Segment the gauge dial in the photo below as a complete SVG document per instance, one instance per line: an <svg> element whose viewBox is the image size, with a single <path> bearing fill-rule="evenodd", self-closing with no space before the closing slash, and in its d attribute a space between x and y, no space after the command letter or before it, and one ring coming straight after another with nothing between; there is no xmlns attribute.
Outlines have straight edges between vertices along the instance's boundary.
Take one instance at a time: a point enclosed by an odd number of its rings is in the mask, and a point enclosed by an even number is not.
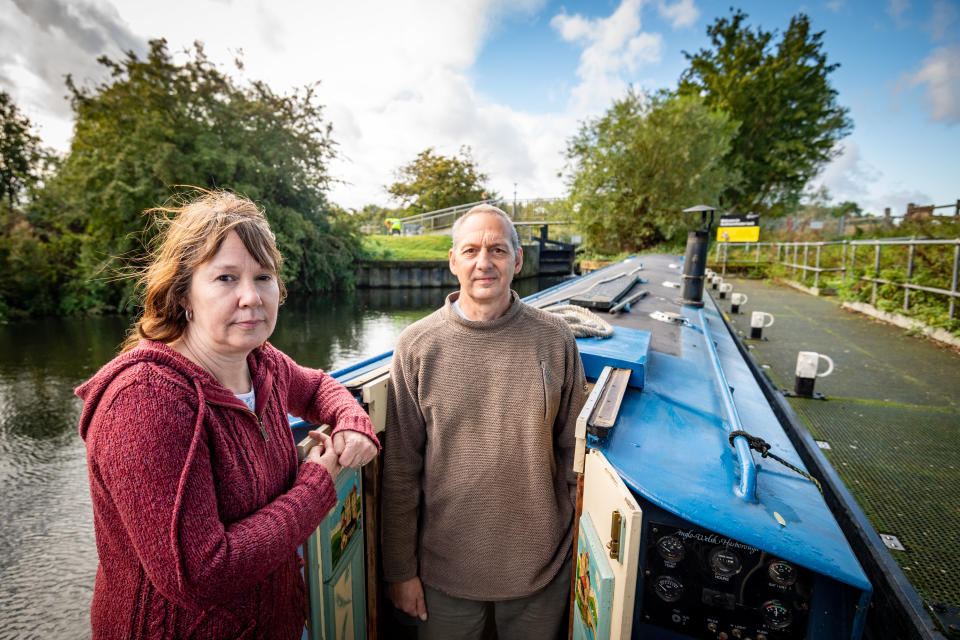
<svg viewBox="0 0 960 640"><path fill-rule="evenodd" d="M737 553L725 547L716 547L709 553L709 563L711 568L717 575L726 576L731 576L737 574L741 568L741 560Z"/></svg>
<svg viewBox="0 0 960 640"><path fill-rule="evenodd" d="M792 615L789 609L778 600L772 600L762 604L762 613L764 621L768 626L774 629L783 629L790 625L792 621Z"/></svg>
<svg viewBox="0 0 960 640"><path fill-rule="evenodd" d="M669 535L660 539L657 544L657 549L660 556L665 560L676 563L684 559L685 553L685 548L683 543L676 535Z"/></svg>
<svg viewBox="0 0 960 640"><path fill-rule="evenodd" d="M677 578L668 575L664 575L657 578L654 584L654 591L656 595L666 602L677 602L683 595L684 589L683 585Z"/></svg>
<svg viewBox="0 0 960 640"><path fill-rule="evenodd" d="M775 560L768 565L768 576L776 583L783 586L791 586L796 582L797 576L797 571L795 567L789 563L782 560Z"/></svg>

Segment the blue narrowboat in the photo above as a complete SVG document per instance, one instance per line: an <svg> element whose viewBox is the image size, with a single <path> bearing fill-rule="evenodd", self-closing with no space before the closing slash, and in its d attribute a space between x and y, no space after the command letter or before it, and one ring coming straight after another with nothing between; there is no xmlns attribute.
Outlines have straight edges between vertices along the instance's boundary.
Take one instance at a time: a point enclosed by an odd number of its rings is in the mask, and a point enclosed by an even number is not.
<svg viewBox="0 0 960 640"><path fill-rule="evenodd" d="M569 304L593 310L608 325L597 332L611 335L577 338L583 364L592 389L579 418L577 469L582 482L572 599L572 637L585 639L834 640L940 638L919 599L856 504L782 396L753 359L704 285L707 225L691 234L686 256L647 255L630 258L525 298L527 304L562 311ZM377 577L379 465L375 463L338 477L338 505L304 547L312 616L305 639L383 638L394 624ZM378 430L383 430L391 354L386 353L334 373L366 407ZM296 438L306 436L307 425L293 423Z"/></svg>

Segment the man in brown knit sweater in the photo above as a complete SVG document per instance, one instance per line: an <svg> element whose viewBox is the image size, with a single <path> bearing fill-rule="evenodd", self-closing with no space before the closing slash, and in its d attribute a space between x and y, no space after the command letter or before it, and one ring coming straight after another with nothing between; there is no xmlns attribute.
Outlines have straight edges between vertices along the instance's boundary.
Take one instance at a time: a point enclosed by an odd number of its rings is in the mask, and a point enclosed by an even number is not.
<svg viewBox="0 0 960 640"><path fill-rule="evenodd" d="M423 621L419 636L423 638L481 638L489 609L493 609L499 639L557 637L565 632L570 575L576 477L572 470L575 421L586 395L584 372L572 333L561 319L522 303L509 286L523 263L518 236L507 214L487 203L473 208L455 224L449 266L460 282L460 291L447 297L445 306L402 332L393 359L387 421L382 509L384 574L395 606Z"/></svg>

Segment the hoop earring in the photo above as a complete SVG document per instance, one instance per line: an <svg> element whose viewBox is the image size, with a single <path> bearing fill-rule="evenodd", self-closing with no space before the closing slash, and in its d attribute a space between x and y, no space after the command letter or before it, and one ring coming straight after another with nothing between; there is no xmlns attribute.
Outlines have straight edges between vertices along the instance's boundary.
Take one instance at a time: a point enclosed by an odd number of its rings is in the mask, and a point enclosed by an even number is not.
<svg viewBox="0 0 960 640"><path fill-rule="evenodd" d="M186 319L188 322L192 322L194 318L194 315L192 311L193 310L187 309L185 313Z"/></svg>

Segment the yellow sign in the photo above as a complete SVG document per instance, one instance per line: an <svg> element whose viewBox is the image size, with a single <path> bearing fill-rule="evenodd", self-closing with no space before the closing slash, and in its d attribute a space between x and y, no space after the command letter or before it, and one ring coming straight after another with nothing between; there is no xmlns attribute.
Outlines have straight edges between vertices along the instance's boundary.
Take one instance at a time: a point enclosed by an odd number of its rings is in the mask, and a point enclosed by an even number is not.
<svg viewBox="0 0 960 640"><path fill-rule="evenodd" d="M754 226L750 227L719 227L717 230L717 242L757 242L759 239L759 226Z"/></svg>
<svg viewBox="0 0 960 640"><path fill-rule="evenodd" d="M717 242L757 242L759 239L759 214L753 213L743 215L725 215L721 217L717 231Z"/></svg>

